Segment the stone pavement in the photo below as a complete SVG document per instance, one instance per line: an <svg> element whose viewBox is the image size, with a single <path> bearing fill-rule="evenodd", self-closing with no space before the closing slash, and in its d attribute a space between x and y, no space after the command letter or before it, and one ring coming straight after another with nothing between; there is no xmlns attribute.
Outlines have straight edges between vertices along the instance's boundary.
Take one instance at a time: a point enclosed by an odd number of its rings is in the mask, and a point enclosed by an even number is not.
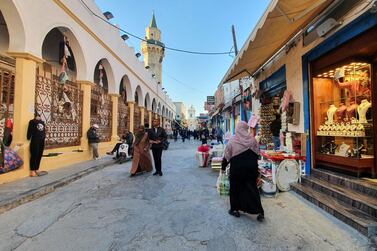
<svg viewBox="0 0 377 251"><path fill-rule="evenodd" d="M114 162L110 156L105 156L102 158L97 160L93 160L50 171L48 175L37 177L28 177L12 182L0 185L0 214L6 211L16 207L22 204L36 199L53 191L57 188L66 185L95 171L97 171L105 167L113 164Z"/></svg>
<svg viewBox="0 0 377 251"><path fill-rule="evenodd" d="M254 216L242 215L239 219L226 214L229 206L228 197L219 197L215 187L217 173L208 168L198 168L194 156L196 142L172 143L169 150L163 153L163 166L164 176L158 177L147 174L129 178L130 163L112 166L100 170L73 182L68 186L62 187L43 197L15 208L0 215L0 250L368 250L368 240L352 228L303 200L292 192L280 193L277 198L263 198L262 202L266 213L266 221L260 224Z"/></svg>

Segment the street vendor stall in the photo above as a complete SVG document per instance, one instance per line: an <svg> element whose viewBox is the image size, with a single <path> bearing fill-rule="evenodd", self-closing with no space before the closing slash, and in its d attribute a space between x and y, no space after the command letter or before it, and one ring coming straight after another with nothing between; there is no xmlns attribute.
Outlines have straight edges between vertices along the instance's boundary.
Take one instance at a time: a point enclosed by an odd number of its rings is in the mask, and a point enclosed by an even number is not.
<svg viewBox="0 0 377 251"><path fill-rule="evenodd" d="M266 150L260 152L261 158L258 162L258 164L261 175L262 184L261 189L264 195L271 196L275 195L279 191L286 191L290 190L290 184L300 181L300 177L304 172L304 167L305 157L298 155L295 153L287 153L280 151L270 151Z"/></svg>

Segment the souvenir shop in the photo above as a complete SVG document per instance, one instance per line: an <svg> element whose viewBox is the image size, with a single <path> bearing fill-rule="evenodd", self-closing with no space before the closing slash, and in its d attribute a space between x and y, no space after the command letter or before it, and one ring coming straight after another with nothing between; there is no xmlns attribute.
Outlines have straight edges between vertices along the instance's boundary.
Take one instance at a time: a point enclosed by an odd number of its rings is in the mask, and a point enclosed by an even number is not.
<svg viewBox="0 0 377 251"><path fill-rule="evenodd" d="M298 120L295 116L297 108L292 99L291 95L286 86L286 73L285 66L283 66L259 84L260 100L261 105L259 112L259 126L257 135L262 146L261 154L262 158L259 162L259 167L261 175L261 181L260 185L264 195L276 195L278 191L289 191L291 182L296 182L300 179L301 169L306 158L301 156L301 146L299 138L296 141L296 135L288 131L288 123L296 124Z"/></svg>
<svg viewBox="0 0 377 251"><path fill-rule="evenodd" d="M371 176L376 177L376 163L375 159L376 149L374 145L377 139L374 130L376 126L376 110L371 105L377 101L376 73L377 61L377 44L370 39L377 37L377 26L374 26L333 49L328 51L309 63L310 67L309 83L310 87L311 125L311 145L313 167L326 169L337 172L359 176ZM354 31L351 24L344 32L339 34L338 41ZM317 52L324 51L329 45L331 41L317 48Z"/></svg>

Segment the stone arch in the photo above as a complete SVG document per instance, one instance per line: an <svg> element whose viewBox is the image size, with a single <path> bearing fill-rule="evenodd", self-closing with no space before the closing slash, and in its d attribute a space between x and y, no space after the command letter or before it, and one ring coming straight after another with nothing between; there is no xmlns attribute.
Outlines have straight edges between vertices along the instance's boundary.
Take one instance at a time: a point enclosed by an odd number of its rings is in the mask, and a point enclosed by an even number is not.
<svg viewBox="0 0 377 251"><path fill-rule="evenodd" d="M135 98L134 100L136 105L143 107L142 106L144 105L144 101L142 93L142 90L140 86L138 85L135 90Z"/></svg>
<svg viewBox="0 0 377 251"><path fill-rule="evenodd" d="M115 82L114 75L112 68L109 62L106 58L102 58L102 59L98 61L95 67L93 77L93 82L98 85L102 87L107 93L111 84L112 87L113 86Z"/></svg>
<svg viewBox="0 0 377 251"><path fill-rule="evenodd" d="M133 99L132 94L132 90L130 81L128 76L126 75L124 75L121 80L119 88L119 93L123 99L123 100L128 101L132 101Z"/></svg>
<svg viewBox="0 0 377 251"><path fill-rule="evenodd" d="M42 44L41 48L42 54L41 52L42 57L48 64L52 66L54 75L58 75L60 73L60 69L62 64L65 53L65 48L64 44L66 43L66 48L68 49L66 59L67 64L66 71L68 74L68 76L73 76L76 80L78 73L81 76L85 76L87 67L86 66L85 60L82 48L76 37L70 29L64 26L58 26L49 30L45 35Z"/></svg>
<svg viewBox="0 0 377 251"><path fill-rule="evenodd" d="M9 43L10 38L8 29L7 24L1 11L0 9L0 53L6 54L5 53L9 48Z"/></svg>
<svg viewBox="0 0 377 251"><path fill-rule="evenodd" d="M157 112L157 103L155 98L153 98L152 103L152 112L155 113Z"/></svg>
<svg viewBox="0 0 377 251"><path fill-rule="evenodd" d="M112 103L111 96L108 94L110 86L115 86L113 70L109 62L106 58L100 59L93 70L93 78L95 85L91 90L91 124L98 124L99 128L100 142L107 142L111 140L112 132L111 133L112 123Z"/></svg>
<svg viewBox="0 0 377 251"><path fill-rule="evenodd" d="M21 52L25 51L26 43L26 36L24 24L20 14L14 1L8 1L0 1L0 11L6 25L4 28L8 34L8 38L2 38L2 34L0 32L0 39L7 40L6 44L6 48L3 48L7 51L12 51Z"/></svg>
<svg viewBox="0 0 377 251"><path fill-rule="evenodd" d="M147 110L151 110L151 102L149 93L146 93L145 98L144 105Z"/></svg>
<svg viewBox="0 0 377 251"><path fill-rule="evenodd" d="M159 101L157 107L157 112L155 112L159 115L161 115L161 104Z"/></svg>

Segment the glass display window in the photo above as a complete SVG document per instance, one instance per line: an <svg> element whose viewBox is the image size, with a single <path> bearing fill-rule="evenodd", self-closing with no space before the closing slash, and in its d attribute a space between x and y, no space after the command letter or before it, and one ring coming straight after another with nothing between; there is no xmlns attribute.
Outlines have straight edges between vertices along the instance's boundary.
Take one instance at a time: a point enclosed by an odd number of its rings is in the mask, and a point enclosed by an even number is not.
<svg viewBox="0 0 377 251"><path fill-rule="evenodd" d="M348 165L364 169L373 168L374 162L373 122L372 109L372 65L363 61L349 61L349 62L324 69L313 74L312 83L313 110L312 119L312 130L314 135L315 153L315 159L316 165L325 166L344 167Z"/></svg>

